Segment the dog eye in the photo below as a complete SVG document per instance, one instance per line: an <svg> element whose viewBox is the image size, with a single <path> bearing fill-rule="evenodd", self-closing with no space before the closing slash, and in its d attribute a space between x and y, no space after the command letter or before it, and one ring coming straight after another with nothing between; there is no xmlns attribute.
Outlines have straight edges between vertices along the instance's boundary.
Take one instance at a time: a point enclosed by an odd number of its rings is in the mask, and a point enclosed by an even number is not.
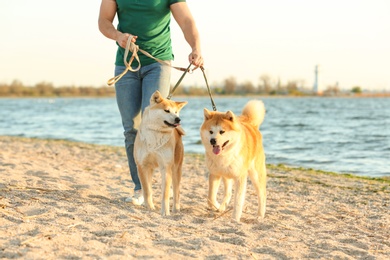
<svg viewBox="0 0 390 260"><path fill-rule="evenodd" d="M168 108L167 110L163 110L167 113L169 113L170 112Z"/></svg>
<svg viewBox="0 0 390 260"><path fill-rule="evenodd" d="M226 132L222 130L219 132L221 135L225 133Z"/></svg>
<svg viewBox="0 0 390 260"><path fill-rule="evenodd" d="M209 131L210 134L213 134L213 131Z"/></svg>

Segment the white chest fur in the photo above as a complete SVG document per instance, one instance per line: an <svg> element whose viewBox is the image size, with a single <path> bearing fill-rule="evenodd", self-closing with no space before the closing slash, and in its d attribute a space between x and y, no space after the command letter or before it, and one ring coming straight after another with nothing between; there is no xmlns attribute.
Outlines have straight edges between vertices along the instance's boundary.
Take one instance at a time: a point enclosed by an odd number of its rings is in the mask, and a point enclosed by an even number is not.
<svg viewBox="0 0 390 260"><path fill-rule="evenodd" d="M229 154L217 155L210 153L207 157L207 164L209 169L212 173L230 178L236 178L242 174L240 173L244 170L243 167L243 162L240 156L238 156L232 153Z"/></svg>
<svg viewBox="0 0 390 260"><path fill-rule="evenodd" d="M152 152L157 150L161 148L166 144L168 143L171 138L173 138L173 133L172 131L168 132L165 132L155 131L152 129L145 128L141 130L143 131L139 131L140 137L141 142L145 145L146 149L148 152Z"/></svg>

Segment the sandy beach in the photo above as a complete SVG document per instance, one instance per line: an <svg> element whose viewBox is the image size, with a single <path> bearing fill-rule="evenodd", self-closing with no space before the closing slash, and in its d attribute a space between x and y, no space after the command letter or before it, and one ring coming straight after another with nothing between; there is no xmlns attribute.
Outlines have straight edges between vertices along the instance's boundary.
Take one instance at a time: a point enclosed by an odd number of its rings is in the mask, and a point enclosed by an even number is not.
<svg viewBox="0 0 390 260"><path fill-rule="evenodd" d="M160 217L160 173L154 174L154 199L157 211L150 211L142 206L134 206L123 200L132 193L132 184L128 171L124 148L95 145L65 141L34 139L0 136L0 258L41 259L254 259L390 259L390 179L372 179L326 173L320 171L274 166L268 166L267 199L266 217L262 220L256 219L257 202L253 187L249 182L241 224L231 220L231 207L224 213L211 212L206 208L208 183L203 155L186 154L181 185L181 212L167 217Z"/></svg>

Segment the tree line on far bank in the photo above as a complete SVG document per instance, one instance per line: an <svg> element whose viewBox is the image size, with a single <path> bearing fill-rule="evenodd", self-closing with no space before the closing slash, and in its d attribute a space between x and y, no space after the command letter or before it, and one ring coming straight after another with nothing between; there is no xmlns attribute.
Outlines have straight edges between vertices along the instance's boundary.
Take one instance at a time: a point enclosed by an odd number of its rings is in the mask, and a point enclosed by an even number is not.
<svg viewBox="0 0 390 260"><path fill-rule="evenodd" d="M92 86L66 86L56 87L51 83L45 82L41 82L33 86L25 86L20 80L15 80L10 84L0 84L0 97L106 97L115 96L115 88L107 86L96 87ZM280 80L274 81L267 75L262 75L259 80L259 84L256 86L251 82L238 83L234 77L227 78L220 84L214 84L211 88L212 94L221 95L278 95L301 96L317 95L319 93L313 93L311 88L304 88L304 82L299 80L289 81L285 84L281 84ZM207 87L179 86L175 91L175 95L203 96L208 94ZM343 94L360 94L363 90L359 87L354 87L349 91L341 91L336 84L335 86L329 86L320 94L328 96L335 96Z"/></svg>
<svg viewBox="0 0 390 260"><path fill-rule="evenodd" d="M54 87L52 83L42 82L37 84L33 86L25 86L21 81L15 80L10 84L0 84L0 97L100 97L115 96L115 89L111 87L76 86L72 86Z"/></svg>

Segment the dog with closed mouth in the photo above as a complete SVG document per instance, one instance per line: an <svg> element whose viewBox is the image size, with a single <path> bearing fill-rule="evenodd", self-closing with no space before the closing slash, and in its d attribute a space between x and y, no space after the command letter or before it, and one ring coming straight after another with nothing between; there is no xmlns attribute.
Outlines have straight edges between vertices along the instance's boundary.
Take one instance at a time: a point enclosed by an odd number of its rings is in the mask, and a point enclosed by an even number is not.
<svg viewBox="0 0 390 260"><path fill-rule="evenodd" d="M152 182L153 173L155 169L159 169L162 179L162 190L161 213L162 216L170 215L169 202L171 184L173 192L173 199L172 212L180 212L180 185L184 152L184 147L182 141L182 137L185 133L180 124L179 112L188 102L177 102L166 99L162 97L159 91L155 91L151 97L149 106L145 108L135 141L134 146L134 156L136 163L146 205L149 209L154 210L155 208L153 201Z"/></svg>
<svg viewBox="0 0 390 260"><path fill-rule="evenodd" d="M234 199L233 212L232 216L234 220L239 222L241 218L245 196L248 175L257 193L258 203L258 209L257 213L258 217L263 218L265 214L266 204L266 172L265 155L262 142L262 135L259 128L265 117L265 108L263 102L259 100L251 100L245 106L242 111L241 115L237 116L231 111L224 112L210 111L204 108L204 120L200 128L200 132L202 143L205 149L205 154L206 164L209 171L209 179L208 206L219 211L225 211L230 201L232 194L233 183L234 185ZM217 201L217 195L221 179L224 184L224 193L221 205Z"/></svg>

